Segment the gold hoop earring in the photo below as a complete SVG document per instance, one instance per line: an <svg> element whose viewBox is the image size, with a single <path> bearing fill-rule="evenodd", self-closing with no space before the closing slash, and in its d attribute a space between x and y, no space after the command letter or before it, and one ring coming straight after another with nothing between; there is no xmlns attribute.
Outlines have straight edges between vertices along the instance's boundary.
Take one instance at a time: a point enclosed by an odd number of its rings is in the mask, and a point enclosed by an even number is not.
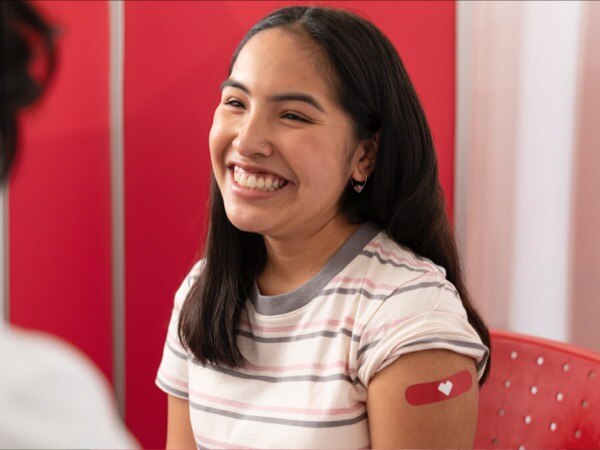
<svg viewBox="0 0 600 450"><path fill-rule="evenodd" d="M367 181L368 177L369 176L365 175L365 179L363 183L355 185L354 182L353 178L351 177L350 181L353 188L357 193L361 193L365 186Z"/></svg>

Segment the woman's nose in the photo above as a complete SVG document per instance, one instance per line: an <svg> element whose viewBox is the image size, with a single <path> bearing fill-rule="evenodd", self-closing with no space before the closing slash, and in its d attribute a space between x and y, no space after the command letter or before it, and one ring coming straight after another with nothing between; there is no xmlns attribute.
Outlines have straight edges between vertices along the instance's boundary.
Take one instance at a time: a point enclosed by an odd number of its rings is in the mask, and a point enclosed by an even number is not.
<svg viewBox="0 0 600 450"><path fill-rule="evenodd" d="M256 154L267 156L271 155L271 146L268 137L268 125L265 119L258 114L247 114L240 126L237 135L233 141L232 146L240 155L249 156Z"/></svg>

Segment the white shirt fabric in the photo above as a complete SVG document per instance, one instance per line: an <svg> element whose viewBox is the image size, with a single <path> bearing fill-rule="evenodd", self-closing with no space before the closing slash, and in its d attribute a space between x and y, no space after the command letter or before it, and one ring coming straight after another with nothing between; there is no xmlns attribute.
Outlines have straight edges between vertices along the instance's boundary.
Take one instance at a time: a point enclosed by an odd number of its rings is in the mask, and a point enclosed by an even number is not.
<svg viewBox="0 0 600 450"><path fill-rule="evenodd" d="M490 352L467 319L466 312L455 288L446 278L445 269L397 244L373 223L366 222L335 253L318 274L294 291L276 296L261 296L256 283L243 311L237 341L240 351L251 362L246 370L235 370L210 364L201 364L177 339L177 327L180 309L190 288L200 273L203 261L197 262L177 292L161 363L155 383L168 394L188 400L192 429L199 448L278 448L333 449L370 448L370 441L366 405L368 383L373 376L405 353L435 348L448 350L473 357L480 380Z"/></svg>
<svg viewBox="0 0 600 450"><path fill-rule="evenodd" d="M141 446L120 420L108 381L90 360L80 351L63 341L46 333L22 330L15 327L0 327L0 359L2 366L0 373L0 448L80 448L136 449Z"/></svg>

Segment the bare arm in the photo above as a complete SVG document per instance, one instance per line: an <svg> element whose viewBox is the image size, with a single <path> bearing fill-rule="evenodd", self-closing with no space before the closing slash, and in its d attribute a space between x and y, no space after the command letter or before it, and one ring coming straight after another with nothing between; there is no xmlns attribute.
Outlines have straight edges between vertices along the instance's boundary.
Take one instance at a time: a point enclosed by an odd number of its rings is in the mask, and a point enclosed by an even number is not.
<svg viewBox="0 0 600 450"><path fill-rule="evenodd" d="M167 436L166 449L194 449L197 447L191 426L189 411L189 404L188 400L179 398L168 394L168 415Z"/></svg>
<svg viewBox="0 0 600 450"><path fill-rule="evenodd" d="M472 358L446 350L433 349L411 353L402 356L374 376L369 382L367 397L367 408L372 449L407 448L472 448L476 434L479 394L475 364ZM459 383L455 381L454 392L450 392L446 398L439 399L440 395L438 392L439 382L466 370L468 375L463 372L462 380L470 380L470 388L460 394ZM415 404L413 395L410 403L407 399L406 390L412 386L410 393L423 400L423 404ZM438 399L434 401L426 400L429 394ZM429 382L433 382L430 387L422 387Z"/></svg>

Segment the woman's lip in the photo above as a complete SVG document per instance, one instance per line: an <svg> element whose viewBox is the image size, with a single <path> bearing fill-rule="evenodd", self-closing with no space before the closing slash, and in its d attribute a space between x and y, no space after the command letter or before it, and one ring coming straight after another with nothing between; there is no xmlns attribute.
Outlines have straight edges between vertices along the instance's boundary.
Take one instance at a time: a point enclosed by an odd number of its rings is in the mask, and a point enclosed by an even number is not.
<svg viewBox="0 0 600 450"><path fill-rule="evenodd" d="M227 170L227 177L231 187L231 191L237 196L246 199L266 199L271 198L279 194L282 190L286 189L289 184L289 182L283 187L273 191L262 191L243 187L236 182L235 183L233 172L234 174L234 168L233 166Z"/></svg>

